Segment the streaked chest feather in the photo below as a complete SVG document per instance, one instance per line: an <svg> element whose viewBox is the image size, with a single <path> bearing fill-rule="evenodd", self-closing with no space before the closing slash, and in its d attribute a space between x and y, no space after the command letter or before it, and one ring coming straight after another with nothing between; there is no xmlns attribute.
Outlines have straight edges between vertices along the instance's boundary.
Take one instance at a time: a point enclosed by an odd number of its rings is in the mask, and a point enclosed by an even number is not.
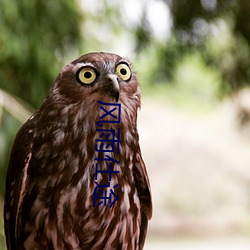
<svg viewBox="0 0 250 250"><path fill-rule="evenodd" d="M98 154L94 151L89 152L81 150L82 145L86 143L87 137L82 137L78 144L71 144L71 148L65 149L62 155L58 150L54 154L54 148L60 147L61 143L65 138L65 131L58 131L53 135L57 135L51 141L51 148L48 148L49 143L42 143L35 153L36 166L33 166L32 175L27 194L27 204L32 204L31 207L24 205L25 209L30 209L29 217L23 222L25 239L24 244L28 250L34 248L34 244L41 245L36 239L43 240L44 247L53 246L54 249L67 249L66 246L72 249L115 249L119 246L123 249L135 249L138 245L141 221L140 204L137 191L133 185L134 181L132 171L134 154L124 154L130 144L124 142L120 149L121 154L117 159L117 155L110 153L105 154L115 159L119 160L119 164L113 164L113 170L119 172L112 175L110 186L105 190L109 193L112 188L118 183L118 187L114 190L119 199L110 207L104 204L93 206L93 196L95 188L95 181L101 184L108 183L108 175L103 173L95 176L95 169L96 157L103 157L103 154ZM101 170L108 170L109 162L100 162L99 166ZM97 135L93 133L91 143L94 148L94 141ZM127 132L127 137L131 142L131 135ZM129 242L127 247L123 242ZM41 162L38 167L37 162Z"/></svg>
<svg viewBox="0 0 250 250"><path fill-rule="evenodd" d="M140 231L138 229L141 223L140 219L139 200L137 192L131 193L131 187L126 183L121 187L118 194L118 201L112 207L100 205L94 208L92 201L93 197L88 195L85 200L79 200L78 194L85 191L81 190L86 188L80 181L78 185L69 190L62 191L60 197L56 202L51 201L53 206L46 207L44 203L39 199L43 194L38 195L30 211L30 220L26 222L24 230L27 237L24 244L28 249L34 249L36 238L44 239L44 246L49 247L45 244L52 244L54 249L64 249L66 245L72 247L68 249L115 249L119 246L123 249L135 249L138 244ZM77 227L72 227L73 220L78 222ZM115 177L111 182L111 185L117 181ZM91 194L93 190L88 189L87 193ZM37 246L41 246L41 242L37 242ZM46 231L42 230L46 227ZM126 241L128 245L124 245Z"/></svg>

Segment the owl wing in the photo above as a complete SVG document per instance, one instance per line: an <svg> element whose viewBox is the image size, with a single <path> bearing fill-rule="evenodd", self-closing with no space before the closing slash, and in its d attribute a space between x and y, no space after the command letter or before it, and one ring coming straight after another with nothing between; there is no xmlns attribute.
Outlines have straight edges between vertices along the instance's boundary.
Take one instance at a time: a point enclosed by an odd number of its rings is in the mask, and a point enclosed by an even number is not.
<svg viewBox="0 0 250 250"><path fill-rule="evenodd" d="M142 249L143 247L147 231L148 220L151 219L152 215L152 202L150 185L148 175L147 173L145 164L142 158L140 148L139 149L136 158L136 162L134 168L134 177L136 186L141 204L141 209L142 213L141 222L140 234L139 243L139 249Z"/></svg>
<svg viewBox="0 0 250 250"><path fill-rule="evenodd" d="M7 249L18 249L19 246L18 241L19 236L18 233L18 229L21 223L20 219L20 215L22 212L21 208L26 192L26 188L28 184L29 180L29 165L32 155L32 140L31 136L33 134L27 132L32 132L29 127L30 123L28 121L19 131L14 142L12 150L6 178L5 196L4 215L4 221Z"/></svg>

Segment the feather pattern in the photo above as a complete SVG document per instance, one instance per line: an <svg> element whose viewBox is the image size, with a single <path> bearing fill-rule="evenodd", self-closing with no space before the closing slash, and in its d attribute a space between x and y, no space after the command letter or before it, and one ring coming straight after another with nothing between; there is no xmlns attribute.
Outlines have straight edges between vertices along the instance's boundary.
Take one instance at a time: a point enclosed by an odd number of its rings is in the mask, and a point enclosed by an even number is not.
<svg viewBox="0 0 250 250"><path fill-rule="evenodd" d="M152 205L149 181L146 169L141 154L137 129L137 112L140 105L140 95L137 79L130 63L125 59L115 54L103 53L90 53L79 58L65 67L55 81L44 103L22 127L17 134L13 147L7 172L4 215L6 240L8 249L142 249L145 241L148 221L152 215ZM100 108L98 101L105 103L116 103L117 95L109 78L110 74L115 75L115 79L119 85L119 102L121 106L120 123L102 123L102 130L116 130L115 139L118 140L117 132L119 128L119 154L116 146L114 152L100 152L95 150L96 140L101 136L96 122L106 113ZM93 206L95 181L102 185L109 183L109 174L98 174L96 179L96 158L101 159L106 157L114 159L113 170L117 172L111 176L109 191L118 184L115 190L118 198L112 207L106 206ZM91 67L96 71L96 79L89 87L78 82L76 75L80 67ZM131 71L131 77L125 81L116 71L116 66L121 63L126 63ZM110 161L98 161L98 168L102 171L109 171ZM118 117L117 109L112 114ZM111 106L106 112L111 112ZM109 117L110 122L115 118ZM109 120L105 117L102 121Z"/></svg>

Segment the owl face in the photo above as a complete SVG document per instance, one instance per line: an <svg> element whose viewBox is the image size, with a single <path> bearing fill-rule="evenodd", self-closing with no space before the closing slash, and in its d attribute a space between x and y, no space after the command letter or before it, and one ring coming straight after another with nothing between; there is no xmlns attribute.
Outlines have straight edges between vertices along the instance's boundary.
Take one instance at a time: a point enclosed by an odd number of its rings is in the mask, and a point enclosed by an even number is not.
<svg viewBox="0 0 250 250"><path fill-rule="evenodd" d="M82 56L72 62L64 68L62 72L58 77L53 88L53 92L57 94L59 93L62 98L77 102L81 102L91 100L99 100L109 102L122 102L135 99L138 102L140 98L139 90L137 80L135 74L129 61L115 54L99 52L101 53L90 53Z"/></svg>

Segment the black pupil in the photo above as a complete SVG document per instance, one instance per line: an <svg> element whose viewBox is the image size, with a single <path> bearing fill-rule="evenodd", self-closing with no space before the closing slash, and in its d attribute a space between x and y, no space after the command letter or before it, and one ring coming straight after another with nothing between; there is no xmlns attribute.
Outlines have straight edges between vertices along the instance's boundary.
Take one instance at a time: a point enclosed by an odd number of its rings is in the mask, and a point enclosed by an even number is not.
<svg viewBox="0 0 250 250"><path fill-rule="evenodd" d="M90 72L85 72L84 75L84 77L88 79L92 77L92 73Z"/></svg>
<svg viewBox="0 0 250 250"><path fill-rule="evenodd" d="M126 75L127 74L127 70L124 68L123 67L120 71L120 72L122 75Z"/></svg>

